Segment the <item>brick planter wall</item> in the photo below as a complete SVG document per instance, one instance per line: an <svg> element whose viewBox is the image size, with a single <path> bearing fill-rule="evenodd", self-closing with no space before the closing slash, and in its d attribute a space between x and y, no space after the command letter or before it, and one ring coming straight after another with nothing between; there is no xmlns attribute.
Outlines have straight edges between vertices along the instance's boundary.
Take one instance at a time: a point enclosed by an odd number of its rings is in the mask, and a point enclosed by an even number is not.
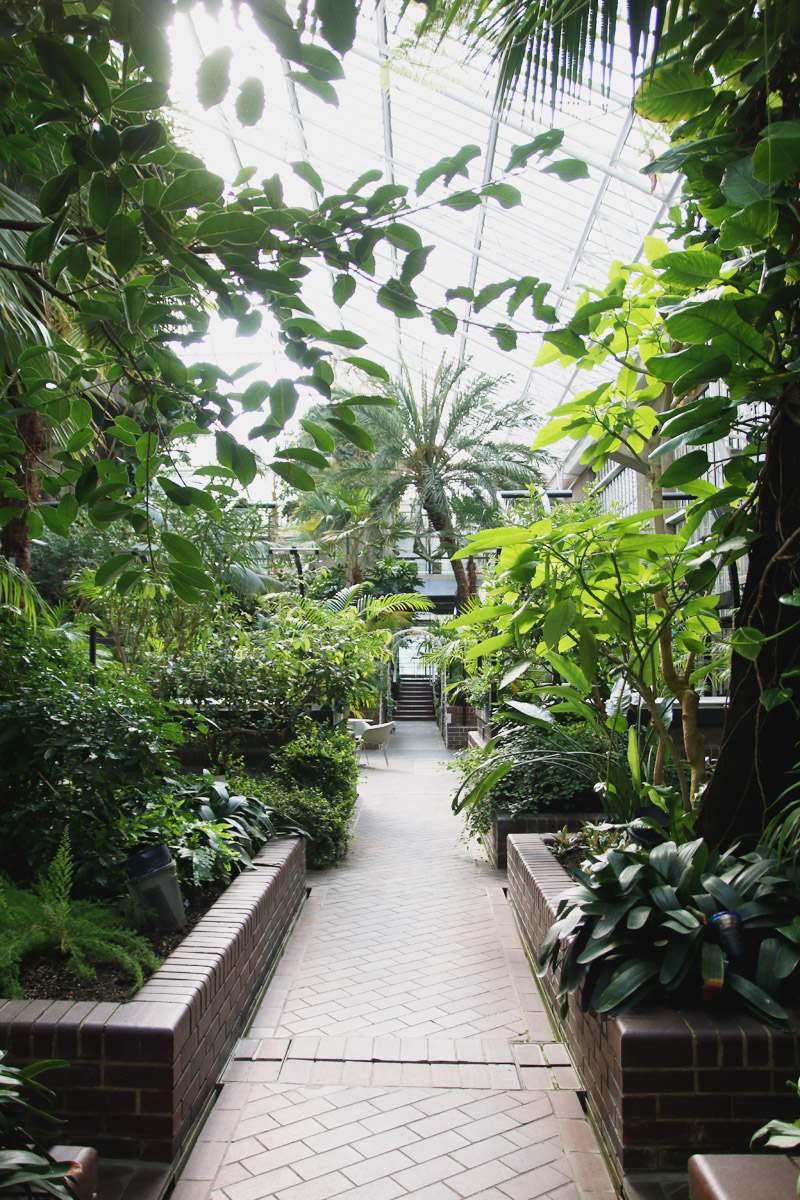
<svg viewBox="0 0 800 1200"><path fill-rule="evenodd" d="M300 839L283 839L266 844L255 858L256 869L240 875L132 1000L124 1004L37 1000L0 1000L0 1045L16 1065L43 1058L63 1058L71 1066L48 1075L46 1081L57 1093L56 1112L67 1120L59 1132L59 1140L94 1146L105 1157L173 1162L202 1110L230 1054L305 893L305 842Z"/></svg>
<svg viewBox="0 0 800 1200"><path fill-rule="evenodd" d="M482 836L482 842L492 866L497 869L507 869L507 839L510 834L525 833L534 833L539 834L557 832L566 826L571 832L579 829L582 821L596 821L601 814L596 813L564 813L554 812L532 813L519 813L512 817L507 813L498 813L488 833Z"/></svg>
<svg viewBox="0 0 800 1200"><path fill-rule="evenodd" d="M453 750L462 749L467 746L470 732L476 729L478 718L475 708L471 705L464 706L460 704L444 705L440 708L438 715L438 721L441 734L446 747ZM463 724L465 717L467 723Z"/></svg>
<svg viewBox="0 0 800 1200"><path fill-rule="evenodd" d="M561 1029L619 1172L684 1170L693 1153L727 1153L745 1150L754 1131L771 1118L795 1119L797 1103L785 1083L800 1074L800 1048L797 1032L789 1034L767 1027L750 1015L701 1009L674 1009L664 1006L643 1007L604 1022L584 1014L573 996ZM527 944L534 954L555 918L556 898L570 885L569 877L536 835L510 835L508 842L509 893ZM542 982L556 1012L553 975L549 971Z"/></svg>

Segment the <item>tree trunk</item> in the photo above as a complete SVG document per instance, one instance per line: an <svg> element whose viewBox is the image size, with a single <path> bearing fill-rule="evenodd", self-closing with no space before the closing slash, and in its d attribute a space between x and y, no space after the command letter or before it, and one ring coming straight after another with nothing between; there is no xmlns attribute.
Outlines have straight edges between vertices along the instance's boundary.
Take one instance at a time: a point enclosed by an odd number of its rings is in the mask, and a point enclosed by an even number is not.
<svg viewBox="0 0 800 1200"><path fill-rule="evenodd" d="M41 415L35 412L28 412L18 417L16 425L17 433L24 446L13 477L16 484L25 494L26 499L8 499L8 507L17 507L20 511L19 515L8 522L0 531L0 550L7 559L13 560L17 568L26 574L30 574L30 538L27 520L30 512L38 507L41 497L41 485L38 472L45 443L45 430Z"/></svg>
<svg viewBox="0 0 800 1200"><path fill-rule="evenodd" d="M733 652L730 701L726 715L719 760L699 809L698 831L714 846L725 847L737 841L753 843L762 832L768 813L772 815L782 794L796 778L793 774L800 757L795 699L767 709L761 698L770 689L795 686L793 672L800 663L800 609L779 603L779 597L800 588L800 488L796 479L800 454L800 388L795 384L787 390L774 410L757 497L756 529L760 536L749 551L747 578L735 627L756 628L768 638L754 662Z"/></svg>
<svg viewBox="0 0 800 1200"><path fill-rule="evenodd" d="M452 557L459 548L451 522L437 509L424 505L425 512L432 527L439 537L439 541L452 565L457 588L457 604L459 612L464 612L468 606L471 596L468 577L463 563L460 559L454 561Z"/></svg>
<svg viewBox="0 0 800 1200"><path fill-rule="evenodd" d="M474 556L470 555L467 561L467 575L470 594L473 597L477 595L478 587L478 576L477 565Z"/></svg>

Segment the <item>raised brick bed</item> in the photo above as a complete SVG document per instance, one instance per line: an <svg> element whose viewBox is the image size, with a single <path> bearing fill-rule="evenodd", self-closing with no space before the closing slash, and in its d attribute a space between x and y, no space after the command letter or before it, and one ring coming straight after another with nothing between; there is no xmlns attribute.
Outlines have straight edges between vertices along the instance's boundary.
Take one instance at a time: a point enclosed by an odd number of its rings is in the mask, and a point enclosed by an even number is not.
<svg viewBox="0 0 800 1200"><path fill-rule="evenodd" d="M800 1171L800 1158L781 1155L697 1155L689 1160L689 1178L690 1200L794 1200L797 1196L797 1184Z"/></svg>
<svg viewBox="0 0 800 1200"><path fill-rule="evenodd" d="M571 831L579 830L582 821L597 821L599 813L562 813L558 812L540 813L517 813L514 817L506 813L498 813L488 833L482 836L482 841L491 865L497 869L507 869L507 839L510 834L525 833L535 833L539 834L557 832L566 826Z"/></svg>
<svg viewBox="0 0 800 1200"><path fill-rule="evenodd" d="M586 1089L587 1096L620 1173L685 1170L689 1156L699 1151L726 1154L746 1148L754 1131L771 1118L795 1119L797 1102L785 1084L800 1073L800 1048L796 1031L790 1034L771 1029L750 1016L703 1009L674 1009L663 1006L643 1007L604 1022L584 1014L573 996L561 1030ZM556 899L569 885L569 877L536 835L510 835L508 842L509 893L525 940L534 954L555 918ZM556 1011L554 981L549 971L542 983Z"/></svg>
<svg viewBox="0 0 800 1200"><path fill-rule="evenodd" d="M56 1112L67 1119L60 1138L95 1147L103 1157L173 1162L207 1101L241 1031L305 893L305 841L284 839L268 843L255 858L256 869L240 875L189 935L129 1003L122 1004L37 1000L0 1000L0 1044L16 1064L44 1058L65 1058L71 1066L48 1075L47 1082L57 1093Z"/></svg>

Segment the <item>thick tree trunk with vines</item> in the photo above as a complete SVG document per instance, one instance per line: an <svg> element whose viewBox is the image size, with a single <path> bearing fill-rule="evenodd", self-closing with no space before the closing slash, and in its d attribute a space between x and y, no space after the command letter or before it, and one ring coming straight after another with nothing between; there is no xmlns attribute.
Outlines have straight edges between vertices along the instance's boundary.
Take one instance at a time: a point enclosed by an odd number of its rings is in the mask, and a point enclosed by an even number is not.
<svg viewBox="0 0 800 1200"><path fill-rule="evenodd" d="M792 775L800 760L796 703L799 682L791 673L800 666L800 609L779 603L779 597L800 588L800 486L797 479L800 460L800 387L789 387L774 411L757 499L756 528L760 536L750 549L746 582L736 625L760 630L768 639L754 662L733 653L730 696L718 764L701 802L698 830L711 844L724 847L738 840L751 843L762 831L767 815L797 776ZM794 688L794 701L767 708L760 699L767 690L782 687Z"/></svg>
<svg viewBox="0 0 800 1200"><path fill-rule="evenodd" d="M13 560L18 569L30 574L30 536L27 522L28 514L39 505L41 497L41 486L38 472L45 443L45 429L40 415L34 412L24 414L17 419L17 433L24 446L13 480L26 497L24 501L20 499L8 499L8 506L20 508L19 515L11 519L0 531L0 550L7 559Z"/></svg>

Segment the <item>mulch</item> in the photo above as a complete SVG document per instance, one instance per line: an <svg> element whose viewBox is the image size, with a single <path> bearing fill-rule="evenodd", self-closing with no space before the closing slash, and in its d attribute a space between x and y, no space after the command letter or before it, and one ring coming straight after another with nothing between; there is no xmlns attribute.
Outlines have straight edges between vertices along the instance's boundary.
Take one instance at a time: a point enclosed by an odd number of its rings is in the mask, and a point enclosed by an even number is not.
<svg viewBox="0 0 800 1200"><path fill-rule="evenodd" d="M132 998L132 980L113 964L97 964L95 978L87 980L79 978L66 967L66 958L56 955L34 957L25 962L20 972L20 980L24 999L81 1000L123 1002ZM151 946L158 957L163 960L181 943L224 891L227 884L213 883L194 890L184 898L188 922L183 930L166 932L152 928L142 930L141 935Z"/></svg>

